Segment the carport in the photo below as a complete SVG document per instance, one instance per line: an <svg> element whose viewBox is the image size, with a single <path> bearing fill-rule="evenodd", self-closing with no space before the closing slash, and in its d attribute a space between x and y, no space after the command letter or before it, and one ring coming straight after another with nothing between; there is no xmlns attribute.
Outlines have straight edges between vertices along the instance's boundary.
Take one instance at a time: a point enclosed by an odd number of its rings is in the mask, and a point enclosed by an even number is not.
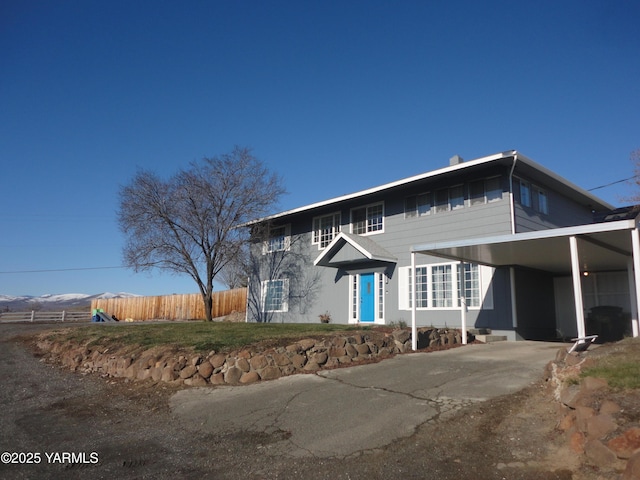
<svg viewBox="0 0 640 480"><path fill-rule="evenodd" d="M570 275L572 279L578 337L585 337L585 323L581 276L601 271L627 270L631 303L631 330L634 337L638 337L638 311L640 310L638 288L640 284L640 241L637 218L575 226L471 239L416 245L410 248L412 271L416 269L416 256L421 254L501 268L511 268L511 291L515 295L516 287L513 272L514 267L522 267L559 275ZM413 349L417 349L416 302L412 302ZM512 294L512 313L517 323L515 298ZM415 286L416 282L412 282L412 298L416 298ZM464 323L464 303L461 309L461 318Z"/></svg>

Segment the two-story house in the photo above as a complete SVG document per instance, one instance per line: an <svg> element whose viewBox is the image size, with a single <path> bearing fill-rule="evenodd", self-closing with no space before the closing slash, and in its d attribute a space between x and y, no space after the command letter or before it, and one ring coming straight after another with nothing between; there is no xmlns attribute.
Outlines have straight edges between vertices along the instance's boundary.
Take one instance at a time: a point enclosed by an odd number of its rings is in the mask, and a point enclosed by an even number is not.
<svg viewBox="0 0 640 480"><path fill-rule="evenodd" d="M252 270L249 284L248 321L267 322L318 322L321 314L335 323L399 324L459 327L463 317L469 327L486 328L512 339L548 339L586 334L579 315L599 306L618 307L626 316L628 326L637 316L633 262L633 231L637 232L637 220L627 211L614 221L597 223L595 218L611 212L614 207L514 150L468 161L454 156L445 168L258 219L246 225L252 228ZM576 286L575 260L580 264ZM581 303L575 301L576 291Z"/></svg>

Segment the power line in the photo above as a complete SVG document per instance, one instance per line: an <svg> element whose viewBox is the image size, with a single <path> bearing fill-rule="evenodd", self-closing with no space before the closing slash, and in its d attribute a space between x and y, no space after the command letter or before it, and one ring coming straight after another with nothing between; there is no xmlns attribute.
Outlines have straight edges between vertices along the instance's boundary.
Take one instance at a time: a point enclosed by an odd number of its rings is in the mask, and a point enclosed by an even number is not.
<svg viewBox="0 0 640 480"><path fill-rule="evenodd" d="M587 191L591 191L611 186L620 183L628 181L639 177L640 175L634 175L634 176L624 179L616 181L603 185L589 189Z"/></svg>
<svg viewBox="0 0 640 480"><path fill-rule="evenodd" d="M79 271L99 270L114 269L124 269L129 267L121 266L104 266L100 267L93 267L75 268L53 269L29 270L0 271L0 274L14 274L37 273L62 272Z"/></svg>

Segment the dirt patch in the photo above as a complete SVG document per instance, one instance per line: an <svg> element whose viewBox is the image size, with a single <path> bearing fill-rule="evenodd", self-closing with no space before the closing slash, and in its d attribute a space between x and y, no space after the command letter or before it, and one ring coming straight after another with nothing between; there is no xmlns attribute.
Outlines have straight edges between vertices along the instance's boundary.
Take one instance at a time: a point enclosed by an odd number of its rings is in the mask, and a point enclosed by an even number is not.
<svg viewBox="0 0 640 480"><path fill-rule="evenodd" d="M582 457L569 449L565 434L558 429L558 404L548 383L542 381L520 392L461 409L455 416L424 424L411 436L384 448L344 459L297 458L264 456L262 452L265 445L280 441L288 432L265 434L241 432L221 436L193 434L178 423L169 410L168 399L179 387L152 381L137 382L69 372L43 363L14 340L7 340L11 332L0 325L0 374L4 380L0 395L0 450L18 452L98 452L99 464L0 464L0 478L98 478L275 479L307 477L318 479L366 480L381 478L426 479L601 480L619 474L582 463ZM637 395L616 394L610 397L624 408L621 417L628 423L637 422L640 414L640 399Z"/></svg>

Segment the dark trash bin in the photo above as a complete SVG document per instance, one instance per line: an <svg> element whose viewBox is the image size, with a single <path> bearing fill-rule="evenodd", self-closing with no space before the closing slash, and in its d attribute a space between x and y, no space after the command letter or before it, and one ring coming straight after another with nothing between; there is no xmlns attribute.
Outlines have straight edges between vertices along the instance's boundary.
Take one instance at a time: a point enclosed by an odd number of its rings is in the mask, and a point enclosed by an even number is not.
<svg viewBox="0 0 640 480"><path fill-rule="evenodd" d="M598 343L608 342L621 340L624 336L626 328L625 316L621 307L613 306L598 306L590 309L586 323L587 335L598 335Z"/></svg>

